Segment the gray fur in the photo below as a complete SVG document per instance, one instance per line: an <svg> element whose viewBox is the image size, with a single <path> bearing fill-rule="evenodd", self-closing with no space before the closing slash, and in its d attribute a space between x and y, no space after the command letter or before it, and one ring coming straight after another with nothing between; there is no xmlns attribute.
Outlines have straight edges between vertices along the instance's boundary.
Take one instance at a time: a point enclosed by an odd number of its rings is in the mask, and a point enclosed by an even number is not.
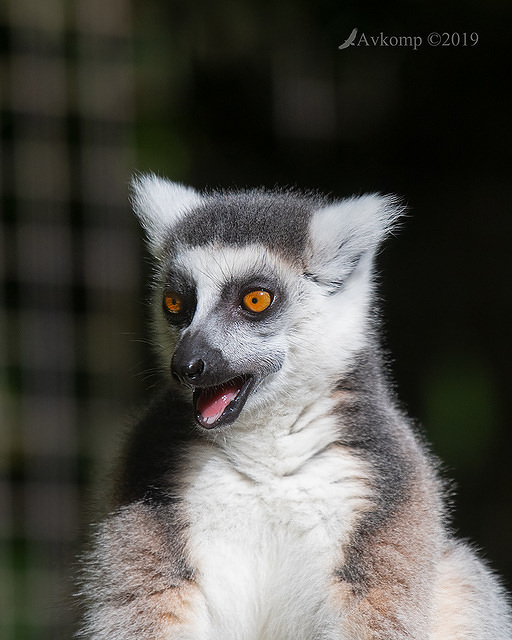
<svg viewBox="0 0 512 640"><path fill-rule="evenodd" d="M312 212L325 204L325 198L314 195L303 196L291 191L276 191L271 193L256 189L237 192L213 192L208 194L203 205L195 209L186 219L179 222L173 229L168 241L168 247L171 252L176 243L192 246L199 246L216 242L232 245L244 245L255 243L267 247L272 251L281 253L292 261L302 258L307 237L307 226Z"/></svg>

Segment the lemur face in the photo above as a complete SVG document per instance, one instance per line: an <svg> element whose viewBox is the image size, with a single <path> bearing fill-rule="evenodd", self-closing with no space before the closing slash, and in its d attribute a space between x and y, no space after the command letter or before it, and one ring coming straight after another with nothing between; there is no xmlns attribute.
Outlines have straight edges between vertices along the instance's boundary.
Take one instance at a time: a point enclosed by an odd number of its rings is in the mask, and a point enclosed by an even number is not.
<svg viewBox="0 0 512 640"><path fill-rule="evenodd" d="M134 207L145 228L156 264L154 316L156 323L155 339L166 367L180 386L191 389L196 422L207 430L233 424L250 413L254 425L255 411L269 417L288 408L299 388L320 390L335 378L367 340L373 254L400 210L392 200L371 195L332 203L321 196L290 191L248 191L199 194L193 190L149 175L134 182Z"/></svg>
<svg viewBox="0 0 512 640"><path fill-rule="evenodd" d="M254 247L236 248L216 245L189 249L181 253L167 271L162 288L162 313L166 326L160 328L160 337L167 331L177 339L170 363L173 377L180 383L192 388L195 419L202 428L211 429L233 423L253 394L261 393L262 382L269 376L281 370L287 353L287 336L293 316L291 298L299 296L300 274L285 273L277 258Z"/></svg>

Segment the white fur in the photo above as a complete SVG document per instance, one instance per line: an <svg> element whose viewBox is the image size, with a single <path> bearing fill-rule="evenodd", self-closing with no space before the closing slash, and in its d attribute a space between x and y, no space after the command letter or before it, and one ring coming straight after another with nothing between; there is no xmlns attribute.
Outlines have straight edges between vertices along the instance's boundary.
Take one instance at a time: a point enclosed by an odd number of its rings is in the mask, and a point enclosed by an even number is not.
<svg viewBox="0 0 512 640"><path fill-rule="evenodd" d="M392 196L385 197L374 194L369 194L356 198L350 198L321 209L313 215L310 225L310 269L321 282L328 286L339 281L347 275L347 270L355 258L368 252L374 253L385 236L395 226L396 221L403 211L396 198Z"/></svg>
<svg viewBox="0 0 512 640"><path fill-rule="evenodd" d="M338 436L336 427L331 416L332 400L313 405L301 415L295 431L290 432L289 420L294 408L267 417L265 438L260 429L244 433L232 431L224 440L221 433L216 440L218 449L197 443L188 456L185 502L190 522L188 551L192 560L202 571L196 578L208 606L209 625L204 638L211 640L340 640L340 630L329 601L332 571L341 558L339 541L347 538L356 517L370 506L369 473L365 463L338 449L324 449Z"/></svg>
<svg viewBox="0 0 512 640"><path fill-rule="evenodd" d="M460 541L449 541L443 558L439 567L439 576L436 594L436 609L434 615L435 624L430 640L492 640L504 638L512 638L512 628L508 615L506 594L491 571L478 559L470 547Z"/></svg>
<svg viewBox="0 0 512 640"><path fill-rule="evenodd" d="M153 174L145 174L134 177L131 184L132 188L132 205L134 210L147 234L148 244L150 250L155 257L159 258L161 245L167 230L172 226L190 210L202 203L202 198L193 188L161 178Z"/></svg>

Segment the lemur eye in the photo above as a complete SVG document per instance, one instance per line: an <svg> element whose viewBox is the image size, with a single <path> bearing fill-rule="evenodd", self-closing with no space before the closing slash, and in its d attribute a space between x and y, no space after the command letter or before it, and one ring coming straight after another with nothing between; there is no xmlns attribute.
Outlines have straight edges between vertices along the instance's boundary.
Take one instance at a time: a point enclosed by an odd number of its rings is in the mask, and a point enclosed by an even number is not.
<svg viewBox="0 0 512 640"><path fill-rule="evenodd" d="M183 307L183 303L181 297L177 293L170 291L164 293L164 305L167 311L173 314L177 314L181 312Z"/></svg>
<svg viewBox="0 0 512 640"><path fill-rule="evenodd" d="M265 310L269 307L272 302L273 298L269 292L265 290L255 290L246 294L243 298L242 302L245 309L254 312L259 313Z"/></svg>

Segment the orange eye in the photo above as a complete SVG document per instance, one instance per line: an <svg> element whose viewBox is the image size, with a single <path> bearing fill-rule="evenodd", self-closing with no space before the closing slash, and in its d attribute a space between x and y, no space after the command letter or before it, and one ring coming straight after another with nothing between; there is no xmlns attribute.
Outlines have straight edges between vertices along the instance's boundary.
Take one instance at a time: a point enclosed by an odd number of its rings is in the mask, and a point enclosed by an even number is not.
<svg viewBox="0 0 512 640"><path fill-rule="evenodd" d="M243 306L248 310L254 312L259 313L263 311L269 307L273 299L271 295L268 291L262 290L256 290L250 292L243 297Z"/></svg>
<svg viewBox="0 0 512 640"><path fill-rule="evenodd" d="M175 314L179 313L182 309L182 301L178 294L174 292L166 292L164 296L164 304L166 308L170 313Z"/></svg>

